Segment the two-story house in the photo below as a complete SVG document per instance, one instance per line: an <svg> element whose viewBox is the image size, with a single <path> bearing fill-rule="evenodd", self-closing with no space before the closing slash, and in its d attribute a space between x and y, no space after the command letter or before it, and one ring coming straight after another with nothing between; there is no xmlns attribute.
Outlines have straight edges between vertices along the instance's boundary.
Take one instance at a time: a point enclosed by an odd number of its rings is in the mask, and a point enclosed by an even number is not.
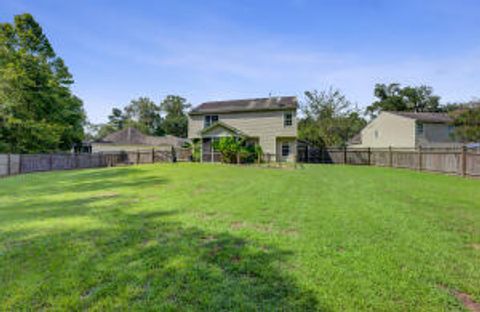
<svg viewBox="0 0 480 312"><path fill-rule="evenodd" d="M297 130L297 112L298 102L295 96L277 97L208 102L199 105L189 112L189 125L188 136L192 141L201 141L201 161L206 162L218 161L213 145L214 140L228 136L240 137L250 144L258 144L261 148L264 155L274 161L293 161L296 156Z"/></svg>
<svg viewBox="0 0 480 312"><path fill-rule="evenodd" d="M452 119L447 113L415 112L381 112L378 116L367 125L356 138L352 139L350 146L355 147L388 148L388 147L407 148L415 149L420 146L425 147L451 147L461 145L453 137L454 128L452 125Z"/></svg>

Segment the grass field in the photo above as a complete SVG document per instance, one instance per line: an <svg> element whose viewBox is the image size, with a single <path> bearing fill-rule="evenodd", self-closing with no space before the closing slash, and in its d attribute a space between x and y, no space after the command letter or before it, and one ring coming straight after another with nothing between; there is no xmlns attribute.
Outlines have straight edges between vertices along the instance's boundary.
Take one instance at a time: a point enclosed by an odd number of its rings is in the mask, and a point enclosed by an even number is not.
<svg viewBox="0 0 480 312"><path fill-rule="evenodd" d="M447 176L386 168L314 165L295 170L191 164L157 164L118 168L32 174L0 180L0 310L40 309L143 310L229 310L282 310L289 311L322 310L326 311L367 310L403 311L410 310L463 310L464 306L455 295L456 291L467 294L475 301L480 302L480 181Z"/></svg>

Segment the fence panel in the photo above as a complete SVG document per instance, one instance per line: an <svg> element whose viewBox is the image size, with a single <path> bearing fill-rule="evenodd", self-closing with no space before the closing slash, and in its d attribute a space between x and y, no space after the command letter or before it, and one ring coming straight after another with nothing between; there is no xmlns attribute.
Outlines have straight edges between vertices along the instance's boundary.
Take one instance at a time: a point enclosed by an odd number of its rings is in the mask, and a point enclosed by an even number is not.
<svg viewBox="0 0 480 312"><path fill-rule="evenodd" d="M429 171L449 173L461 174L462 163L461 151L441 151L429 150L422 152L422 169Z"/></svg>
<svg viewBox="0 0 480 312"><path fill-rule="evenodd" d="M48 154L34 154L30 155L21 155L21 161L20 172L23 173L36 172L43 171L47 171L51 170L52 166L52 155Z"/></svg>
<svg viewBox="0 0 480 312"><path fill-rule="evenodd" d="M360 165L369 165L371 160L371 152L367 149L361 149L357 150L347 150L346 155L347 155L347 159L346 160L347 164Z"/></svg>
<svg viewBox="0 0 480 312"><path fill-rule="evenodd" d="M51 157L52 166L51 170L65 170L72 169L76 168L76 163L74 157L74 155L68 154L53 154L49 157Z"/></svg>
<svg viewBox="0 0 480 312"><path fill-rule="evenodd" d="M154 155L152 153L154 152L151 150L142 150L144 151L140 151L138 157L138 163L140 164L144 164L153 163L153 159Z"/></svg>
<svg viewBox="0 0 480 312"><path fill-rule="evenodd" d="M11 174L9 173L10 169L10 162L9 157L11 156L7 154L3 154L1 155L0 156L0 176L5 176Z"/></svg>
<svg viewBox="0 0 480 312"><path fill-rule="evenodd" d="M145 164L155 162L173 162L173 157L172 150L157 150L147 149L149 150L130 151L126 152L124 151L103 153L85 154L70 154L66 153L48 154L25 154L21 155L13 154L0 154L0 177L5 176L23 173L46 171L78 169L114 166L121 164ZM191 156L191 152L186 149L181 151L181 156L190 160Z"/></svg>
<svg viewBox="0 0 480 312"><path fill-rule="evenodd" d="M480 151L477 150L477 152L473 151L468 151L466 157L466 174L472 176L480 176Z"/></svg>
<svg viewBox="0 0 480 312"><path fill-rule="evenodd" d="M406 168L415 169L419 168L419 164L418 159L419 159L418 152L414 151L406 151L403 150L399 151L392 151L392 165L393 167L402 168Z"/></svg>
<svg viewBox="0 0 480 312"><path fill-rule="evenodd" d="M412 169L463 175L472 176L480 176L480 149L475 149L466 150L465 154L460 148L430 148L412 149L394 148L384 149L378 148L374 149L356 148L327 148L323 149L309 146L299 149L298 161L302 162L313 163L347 164L370 165ZM462 164L465 157L465 166Z"/></svg>
<svg viewBox="0 0 480 312"><path fill-rule="evenodd" d="M161 150L156 150L155 153L155 162L172 162L173 160L173 156L171 151Z"/></svg>
<svg viewBox="0 0 480 312"><path fill-rule="evenodd" d="M390 159L389 150L379 149L377 150L371 150L371 163L372 165L381 166L389 166L390 164Z"/></svg>
<svg viewBox="0 0 480 312"><path fill-rule="evenodd" d="M480 150L442 149L438 148L420 149L422 150L390 149L330 148L322 149L309 146L298 151L298 161L314 163L346 164L387 166L439 172L471 176L480 176ZM190 161L192 153L191 149L176 149L172 155L172 150L149 150L129 151L89 154L30 154L24 155L10 154L0 154L0 176L12 175L22 173L56 170L63 170L112 166L120 164L145 164L155 162L173 162L175 155L177 161ZM203 157L205 162L211 162L212 158L217 162L221 161L220 153L209 154L204 152ZM275 154L264 154L262 160L267 162L276 161Z"/></svg>
<svg viewBox="0 0 480 312"><path fill-rule="evenodd" d="M321 158L320 162L323 163L329 163L340 164L345 162L345 151L344 149L334 148L330 148L328 149L324 149L321 153Z"/></svg>
<svg viewBox="0 0 480 312"><path fill-rule="evenodd" d="M177 148L176 150L175 148L176 160L179 161L183 162L187 161L191 161L192 159L192 149L190 148Z"/></svg>

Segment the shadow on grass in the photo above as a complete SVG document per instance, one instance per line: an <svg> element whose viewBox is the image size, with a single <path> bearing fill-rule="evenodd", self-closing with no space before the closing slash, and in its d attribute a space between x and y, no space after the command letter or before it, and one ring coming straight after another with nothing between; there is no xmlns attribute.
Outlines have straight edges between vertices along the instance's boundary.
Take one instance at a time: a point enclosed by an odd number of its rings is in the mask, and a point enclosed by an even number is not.
<svg viewBox="0 0 480 312"><path fill-rule="evenodd" d="M90 170L65 171L60 174L56 172L29 174L16 176L8 179L4 179L2 187L11 191L10 194L19 195L26 195L30 198L35 198L36 195L41 196L55 195L69 193L76 193L98 191L107 191L111 189L123 189L161 186L169 182L166 177L159 175L153 175L149 172L138 168L125 168L105 168L94 171Z"/></svg>
<svg viewBox="0 0 480 312"><path fill-rule="evenodd" d="M59 227L47 230L31 228L10 232L1 236L0 279L2 286L0 297L6 309L101 309L176 310L212 311L249 311L253 310L312 311L321 308L315 296L311 291L301 288L288 273L288 262L289 252L224 232L220 233L209 232L197 227L186 227L169 219L178 212L149 210L141 213L131 214L115 210L115 214L105 216L100 226L95 225L67 229ZM73 217L74 213L70 212L63 214L59 210L54 213L55 218ZM103 202L103 209L112 211L114 203ZM48 207L50 203L42 203Z"/></svg>

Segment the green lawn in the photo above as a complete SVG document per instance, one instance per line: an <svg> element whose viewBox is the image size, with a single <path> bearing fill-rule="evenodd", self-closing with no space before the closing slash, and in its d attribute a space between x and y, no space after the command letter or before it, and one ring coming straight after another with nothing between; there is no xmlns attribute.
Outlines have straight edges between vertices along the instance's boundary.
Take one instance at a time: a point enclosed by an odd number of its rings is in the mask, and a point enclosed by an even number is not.
<svg viewBox="0 0 480 312"><path fill-rule="evenodd" d="M469 294L473 300L480 302L480 181L448 176L387 168L314 165L295 170L192 164L157 164L107 169L55 172L18 176L0 180L0 310L62 310L66 309L117 310L209 310L213 311L282 310L288 311L321 310L327 311L364 310L462 310L463 306L454 295L455 290Z"/></svg>

